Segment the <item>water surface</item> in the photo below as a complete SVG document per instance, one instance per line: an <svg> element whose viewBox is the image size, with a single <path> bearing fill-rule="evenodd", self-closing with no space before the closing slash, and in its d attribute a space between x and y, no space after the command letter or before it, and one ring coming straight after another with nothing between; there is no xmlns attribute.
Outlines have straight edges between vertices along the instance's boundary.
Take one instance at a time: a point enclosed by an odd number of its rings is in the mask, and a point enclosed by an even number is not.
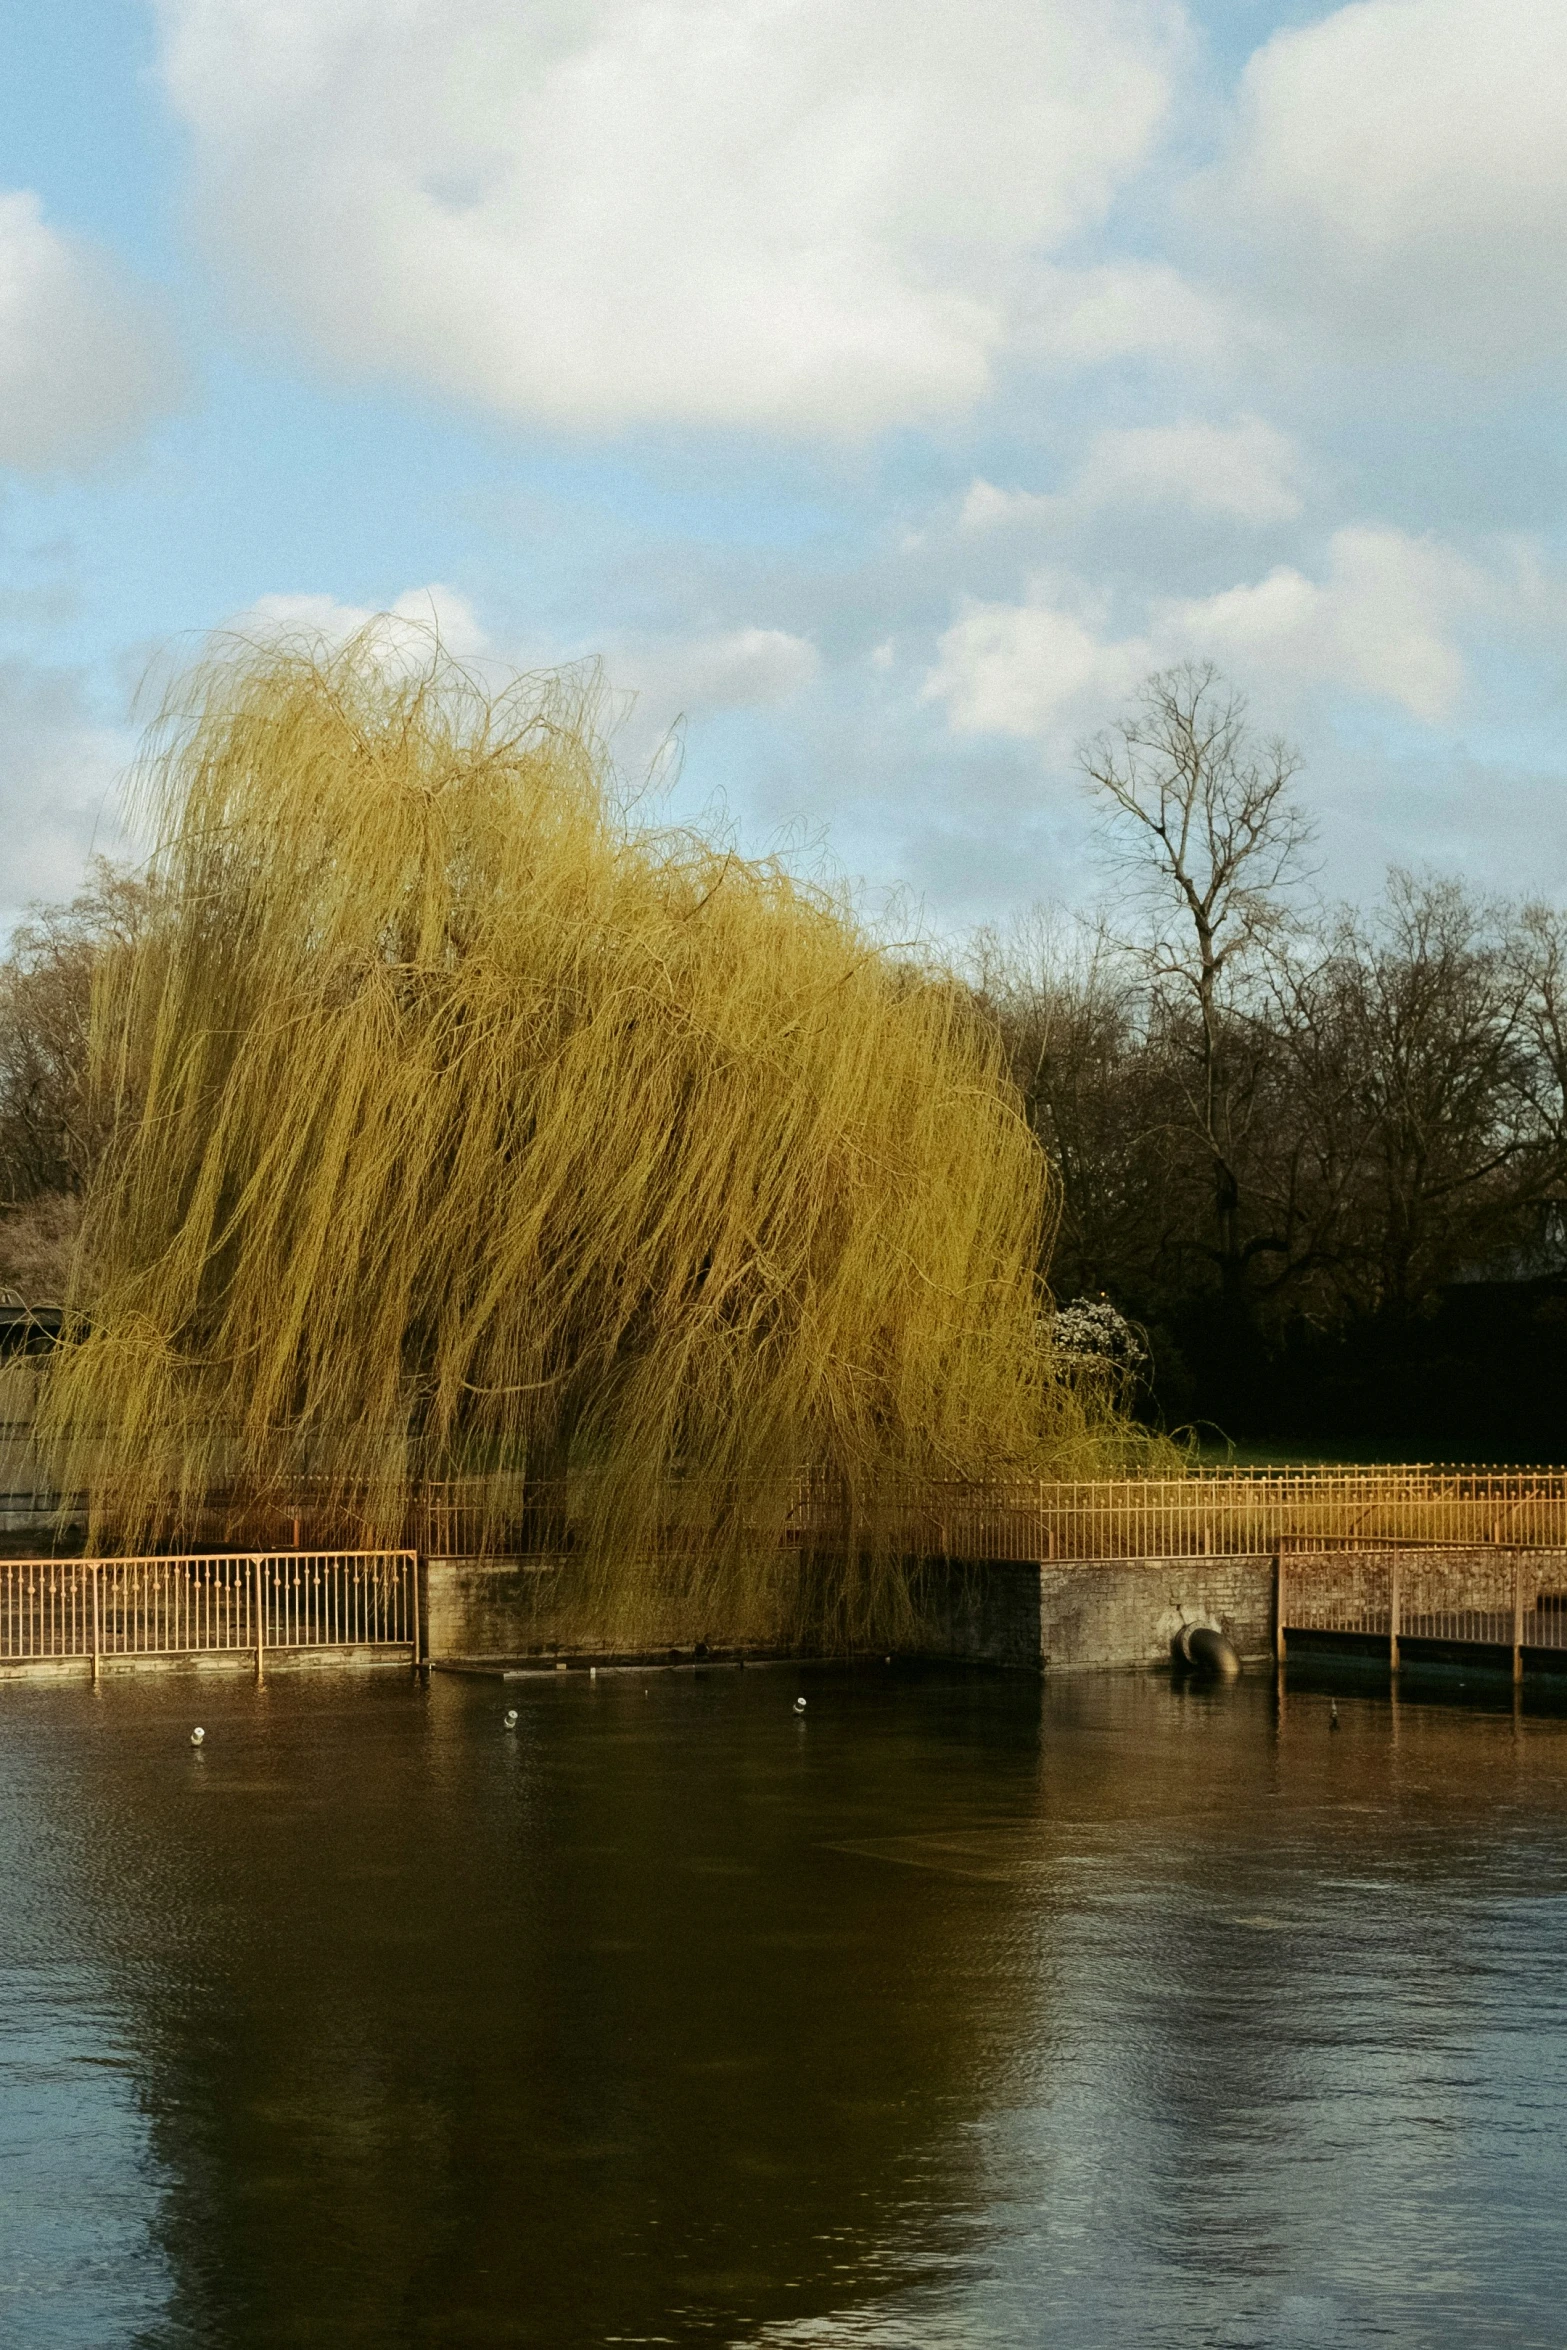
<svg viewBox="0 0 1567 2350"><path fill-rule="evenodd" d="M1567 2078L1567 1720L1509 1704L1340 1691L1337 1734L1325 1690L1178 1692L1163 1680L718 1671L518 1682L277 1672L264 1687L208 1672L0 1688L0 2339L40 2350L166 2345L728 2344L1185 2350L1185 2345L1559 2344Z"/></svg>

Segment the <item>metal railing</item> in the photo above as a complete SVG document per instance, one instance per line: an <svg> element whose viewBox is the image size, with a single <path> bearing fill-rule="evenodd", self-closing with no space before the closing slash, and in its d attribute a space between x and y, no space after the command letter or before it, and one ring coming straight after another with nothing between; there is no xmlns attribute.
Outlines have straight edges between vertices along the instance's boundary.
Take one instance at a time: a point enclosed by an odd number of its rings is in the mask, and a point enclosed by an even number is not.
<svg viewBox="0 0 1567 2350"><path fill-rule="evenodd" d="M0 1533L46 1532L60 1514L60 1498L51 1483L47 1465L39 1448L35 1427L41 1367L37 1356L21 1354L0 1361Z"/></svg>
<svg viewBox="0 0 1567 2350"><path fill-rule="evenodd" d="M1504 1469L1436 1464L1356 1469L1219 1469L1179 1477L1089 1481L905 1481L851 1504L844 1488L829 1477L805 1477L740 1497L757 1540L829 1550L866 1541L911 1556L969 1561L1082 1561L1271 1552L1281 1544L1567 1547L1567 1469ZM569 1549L591 1511L592 1472L530 1485L511 1471L424 1488L401 1534L402 1543L424 1556L453 1557ZM379 1556L368 1497L325 1496L306 1485L296 1495L247 1506L240 1495L215 1496L184 1535L189 1554ZM695 1487L669 1482L653 1547L701 1546L707 1521L716 1514L732 1532L739 1500L727 1494L716 1513ZM362 1498L364 1530L353 1523Z"/></svg>
<svg viewBox="0 0 1567 2350"><path fill-rule="evenodd" d="M94 1666L121 1659L228 1654L254 1656L259 1668L268 1652L371 1648L407 1649L417 1663L420 1651L417 1562L412 1551L324 1551L281 1554L216 1554L105 1559L0 1559L0 1665L85 1660Z"/></svg>
<svg viewBox="0 0 1567 2350"><path fill-rule="evenodd" d="M911 1553L966 1559L1122 1559L1272 1551L1280 1542L1567 1545L1567 1471L1401 1470L1220 1472L1182 1478L973 1486L928 1484L888 1498L872 1513L877 1532ZM841 1504L827 1491L804 1489L790 1519L803 1536L826 1540Z"/></svg>
<svg viewBox="0 0 1567 2350"><path fill-rule="evenodd" d="M411 1531L423 1556L458 1557L524 1546L528 1532L527 1490L520 1474L504 1472L487 1479L474 1478L427 1484L417 1504Z"/></svg>
<svg viewBox="0 0 1567 2350"><path fill-rule="evenodd" d="M828 1548L859 1533L912 1555L970 1560L1117 1559L1271 1551L1281 1542L1567 1545L1567 1469L1502 1469L1438 1464L1362 1469L1224 1469L1172 1478L1082 1482L1023 1480L977 1484L931 1480L901 1484L851 1508L843 1488L829 1478L798 1478L782 1493L749 1497L757 1525L782 1525L785 1540ZM582 1517L589 1480L574 1472L569 1485L540 1489L530 1518L519 1477L471 1480L426 1489L409 1532L426 1555L455 1556L537 1546L539 1526L552 1528L551 1548ZM689 1515L691 1496L672 1484L666 1513L672 1538Z"/></svg>
<svg viewBox="0 0 1567 2350"><path fill-rule="evenodd" d="M1351 1550L1283 1546L1278 1555L1276 1609L1281 1651L1289 1633L1347 1635L1386 1641L1395 1666L1404 1642L1509 1648L1517 1660L1525 1650L1567 1650L1567 1550L1470 1544L1443 1549L1414 1546L1357 1547Z"/></svg>

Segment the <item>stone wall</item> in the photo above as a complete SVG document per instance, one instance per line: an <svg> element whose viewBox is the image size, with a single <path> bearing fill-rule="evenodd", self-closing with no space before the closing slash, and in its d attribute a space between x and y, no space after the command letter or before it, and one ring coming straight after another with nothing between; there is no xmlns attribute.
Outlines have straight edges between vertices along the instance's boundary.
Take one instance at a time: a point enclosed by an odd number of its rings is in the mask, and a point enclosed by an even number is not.
<svg viewBox="0 0 1567 2350"><path fill-rule="evenodd" d="M558 1563L548 1558L531 1561L431 1557L421 1564L422 1631L423 1653L433 1661L520 1659L548 1644L548 1619Z"/></svg>
<svg viewBox="0 0 1567 2350"><path fill-rule="evenodd" d="M423 1653L433 1662L523 1662L564 1656L607 1657L620 1652L581 1638L578 1613L562 1570L570 1566L566 1558L542 1554L535 1559L427 1558L420 1563ZM697 1655L704 1627L691 1607L672 1600L662 1613L652 1612L636 1654L645 1656Z"/></svg>
<svg viewBox="0 0 1567 2350"><path fill-rule="evenodd" d="M1041 1568L1030 1562L989 1561L980 1563L932 1562L927 1570L926 1605L931 1628L922 1652L935 1658L1038 1672L1041 1665Z"/></svg>
<svg viewBox="0 0 1567 2350"><path fill-rule="evenodd" d="M0 1532L34 1532L47 1534L54 1525L58 1502L35 1441L34 1425L41 1368L37 1358L20 1357L0 1362Z"/></svg>
<svg viewBox="0 0 1567 2350"><path fill-rule="evenodd" d="M946 1598L937 1597L931 1654L956 1660L1045 1670L1140 1669L1169 1665L1172 1639L1184 1621L1210 1623L1224 1632L1243 1660L1260 1661L1273 1655L1275 1577L1271 1554L1098 1561L953 1564Z"/></svg>
<svg viewBox="0 0 1567 2350"><path fill-rule="evenodd" d="M1209 1622L1222 1629L1244 1661L1273 1655L1274 1567L1270 1554L1081 1562L989 1562L930 1569L931 1632L922 1650L933 1658L1026 1670L1140 1669L1169 1664L1171 1638L1184 1620ZM568 1648L553 1620L557 1563L431 1558L424 1564L425 1652L433 1661L520 1661ZM690 1628L673 1622L655 1633L655 1650L690 1651Z"/></svg>
<svg viewBox="0 0 1567 2350"><path fill-rule="evenodd" d="M1041 1662L1047 1670L1103 1668L1134 1669L1169 1664L1171 1639L1183 1621L1208 1621L1223 1631L1243 1661L1270 1659L1273 1653L1274 1565L1270 1553L1202 1557L1046 1563L1030 1571L1038 1576Z"/></svg>

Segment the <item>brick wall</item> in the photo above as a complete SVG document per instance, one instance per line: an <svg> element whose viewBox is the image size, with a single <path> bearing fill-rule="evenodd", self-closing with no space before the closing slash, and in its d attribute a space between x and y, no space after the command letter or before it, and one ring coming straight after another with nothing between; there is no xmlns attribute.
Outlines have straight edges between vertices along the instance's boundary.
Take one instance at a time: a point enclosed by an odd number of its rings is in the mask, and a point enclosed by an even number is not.
<svg viewBox="0 0 1567 2350"><path fill-rule="evenodd" d="M1244 1661L1273 1655L1274 1567L1270 1553L1224 1556L1077 1562L999 1563L952 1567L947 1595L936 1594L930 1654L956 1660L1048 1670L1139 1669L1168 1665L1172 1638L1184 1620L1211 1622L1224 1632Z"/></svg>
<svg viewBox="0 0 1567 2350"><path fill-rule="evenodd" d="M451 1659L513 1659L523 1657L547 1639L549 1604L556 1573L553 1561L528 1562L459 1558L430 1558L422 1564L421 1577L425 1610L424 1634L425 1654L435 1661Z"/></svg>
<svg viewBox="0 0 1567 2350"><path fill-rule="evenodd" d="M923 1648L931 1657L1037 1671L1041 1661L1041 1624L1040 1567L1030 1562L990 1562L931 1566L926 1598L932 1628Z"/></svg>
<svg viewBox="0 0 1567 2350"><path fill-rule="evenodd" d="M432 1661L517 1661L555 1655L605 1656L614 1652L581 1638L579 1613L562 1587L561 1571L568 1561L543 1555L536 1559L428 1558L422 1564L425 1652ZM662 1614L651 1614L637 1654L660 1656L670 1652L693 1653L705 1627L690 1606L672 1602Z"/></svg>
<svg viewBox="0 0 1567 2350"><path fill-rule="evenodd" d="M1139 1669L1169 1664L1171 1639L1182 1619L1210 1621L1223 1630L1244 1660L1272 1655L1274 1578L1271 1555L1096 1562L987 1562L933 1570L927 1594L933 1626L923 1652L935 1658L1030 1670ZM424 1568L427 1654L439 1659L519 1659L551 1651L559 1634L553 1611L556 1569L552 1562L430 1559ZM690 1626L669 1624L666 1644L684 1650L690 1643Z"/></svg>
<svg viewBox="0 0 1567 2350"><path fill-rule="evenodd" d="M1041 1659L1047 1669L1142 1668L1169 1663L1171 1641L1183 1618L1211 1622L1223 1631L1243 1661L1269 1657L1273 1647L1274 1568L1271 1554L1261 1554L1045 1564L1038 1567Z"/></svg>

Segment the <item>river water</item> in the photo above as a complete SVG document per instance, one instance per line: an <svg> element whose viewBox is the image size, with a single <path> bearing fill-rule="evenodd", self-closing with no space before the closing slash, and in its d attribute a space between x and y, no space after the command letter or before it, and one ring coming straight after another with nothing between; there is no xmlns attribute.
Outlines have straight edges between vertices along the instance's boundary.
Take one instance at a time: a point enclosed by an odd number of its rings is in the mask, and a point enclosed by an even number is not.
<svg viewBox="0 0 1567 2350"><path fill-rule="evenodd" d="M33 2350L158 2346L731 2344L1184 2350L1185 2345L1558 2345L1566 2338L1563 2125L1567 2067L1567 1719L1494 1696L1355 1694L1271 1683L1183 1693L1159 1678L1024 1679L774 1669L522 1681L278 1672L263 1687L210 1673L0 1687L0 2341Z"/></svg>

